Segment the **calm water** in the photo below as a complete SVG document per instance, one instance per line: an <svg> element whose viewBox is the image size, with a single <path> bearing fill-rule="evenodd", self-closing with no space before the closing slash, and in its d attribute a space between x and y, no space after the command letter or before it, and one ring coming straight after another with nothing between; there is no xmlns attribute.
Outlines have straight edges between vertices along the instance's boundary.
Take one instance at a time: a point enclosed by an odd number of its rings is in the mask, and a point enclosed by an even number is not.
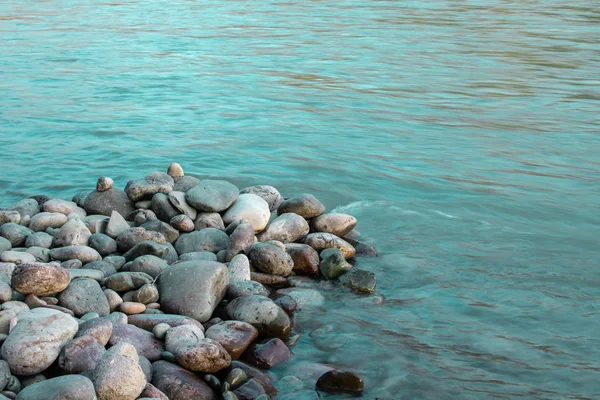
<svg viewBox="0 0 600 400"><path fill-rule="evenodd" d="M27 196L42 193L69 198L79 189L92 189L101 173L113 177L119 186L177 160L189 174L227 178L241 187L262 183L276 185L285 196L311 191L330 207L356 215L361 233L379 248L380 258L360 260L360 266L375 272L379 279L378 296L358 297L336 287L317 286L327 299L326 306L303 310L296 319L304 333L293 361L275 369L279 376L295 374L305 380L310 389L290 394L291 385L280 384L289 399L316 399L307 371L315 362L353 369L364 375L367 387L363 398L404 399L600 399L600 228L600 7L596 0L450 1L183 1L144 1L4 0L0 5L0 142L1 150L0 207Z"/></svg>

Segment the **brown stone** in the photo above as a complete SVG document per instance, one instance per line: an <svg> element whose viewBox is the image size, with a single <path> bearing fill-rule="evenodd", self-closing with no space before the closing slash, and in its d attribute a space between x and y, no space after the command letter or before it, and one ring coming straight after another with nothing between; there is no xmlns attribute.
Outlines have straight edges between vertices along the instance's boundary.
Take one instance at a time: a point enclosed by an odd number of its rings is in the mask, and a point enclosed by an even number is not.
<svg viewBox="0 0 600 400"><path fill-rule="evenodd" d="M286 251L292 258L294 265L293 271L299 275L305 275L315 277L319 277L319 256L318 252L308 245L305 244L289 243L285 245Z"/></svg>
<svg viewBox="0 0 600 400"><path fill-rule="evenodd" d="M245 322L231 320L223 322L213 325L205 331L205 335L206 337L214 340L221 344L234 360L238 358L258 335L258 330L250 324Z"/></svg>
<svg viewBox="0 0 600 400"><path fill-rule="evenodd" d="M261 368L267 369L272 367L291 358L293 354L283 341L277 338L273 338L262 344L257 343L251 344L243 355L243 359L251 364Z"/></svg>
<svg viewBox="0 0 600 400"><path fill-rule="evenodd" d="M11 283L12 288L22 294L34 294L37 296L46 296L60 292L66 288L70 282L70 276L67 269L61 267L54 264L34 263L22 264L16 267L13 273Z"/></svg>

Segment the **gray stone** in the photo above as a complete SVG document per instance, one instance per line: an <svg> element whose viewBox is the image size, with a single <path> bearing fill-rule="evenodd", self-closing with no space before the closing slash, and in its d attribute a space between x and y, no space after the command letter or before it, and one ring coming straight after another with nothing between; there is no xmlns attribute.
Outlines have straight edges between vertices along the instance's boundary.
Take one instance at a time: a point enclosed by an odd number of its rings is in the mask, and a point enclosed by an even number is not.
<svg viewBox="0 0 600 400"><path fill-rule="evenodd" d="M139 303L146 305L153 303L156 303L159 299L159 292L157 286L153 284L147 284L138 289L134 296L134 300Z"/></svg>
<svg viewBox="0 0 600 400"><path fill-rule="evenodd" d="M287 276L293 271L293 260L287 253L278 246L270 243L257 243L251 247L248 253L248 257L252 266L257 269L263 272L274 275Z"/></svg>
<svg viewBox="0 0 600 400"><path fill-rule="evenodd" d="M74 313L76 317L80 317L90 312L95 312L104 317L110 313L110 309L108 301L100 285L96 280L88 278L76 278L58 295L59 305L69 309Z"/></svg>
<svg viewBox="0 0 600 400"><path fill-rule="evenodd" d="M30 294L34 294L38 296L48 296L52 294L58 293L65 289L69 284L70 278L68 270L53 264L33 263L19 265L14 270L11 281L11 285L13 289L25 295Z"/></svg>
<svg viewBox="0 0 600 400"><path fill-rule="evenodd" d="M79 375L64 375L32 384L20 391L16 398L18 400L94 400L96 395L93 383L89 378Z"/></svg>
<svg viewBox="0 0 600 400"><path fill-rule="evenodd" d="M243 220L230 235L230 240L227 247L226 251L227 251L225 260L229 261L238 254L242 253L246 253L251 246L257 241L254 235L254 229L252 224L244 220Z"/></svg>
<svg viewBox="0 0 600 400"><path fill-rule="evenodd" d="M147 382L150 382L152 378L152 365L150 361L145 357L141 356L137 356L139 357L139 364L143 371Z"/></svg>
<svg viewBox="0 0 600 400"><path fill-rule="evenodd" d="M146 379L143 371L139 364L138 354L133 346L127 343L121 343L109 349L102 357L93 373L93 380L97 395L99 400L133 400L139 397L146 384Z"/></svg>
<svg viewBox="0 0 600 400"><path fill-rule="evenodd" d="M355 253L354 247L344 240L340 238L335 235L328 233L311 233L304 239L304 243L310 246L318 252L320 253L324 250L328 248L338 248L343 252L346 259L351 258Z"/></svg>
<svg viewBox="0 0 600 400"><path fill-rule="evenodd" d="M112 334L113 324L108 318L97 318L83 322L79 327L79 330L76 335L75 338L86 336L92 337L104 346L107 345Z"/></svg>
<svg viewBox="0 0 600 400"><path fill-rule="evenodd" d="M54 246L87 246L91 235L90 231L80 219L72 219L67 221L54 236Z"/></svg>
<svg viewBox="0 0 600 400"><path fill-rule="evenodd" d="M376 247L373 245L369 243L362 242L358 242L355 246L357 256L370 257L378 257L378 253Z"/></svg>
<svg viewBox="0 0 600 400"><path fill-rule="evenodd" d="M139 227L148 222L159 219L156 215L152 210L148 209L139 209L137 210L133 214L132 213L135 226Z"/></svg>
<svg viewBox="0 0 600 400"><path fill-rule="evenodd" d="M250 263L246 255L242 254L238 254L229 262L228 266L229 282L242 281L246 281L250 280Z"/></svg>
<svg viewBox="0 0 600 400"><path fill-rule="evenodd" d="M172 218L169 223L170 225L179 231L186 233L193 231L195 228L194 222L188 215L181 214Z"/></svg>
<svg viewBox="0 0 600 400"><path fill-rule="evenodd" d="M4 310L0 312L0 334L9 334L11 324L15 324L17 320L17 313L12 310ZM1 381L1 374L0 376L0 383ZM2 384L0 388L1 389Z"/></svg>
<svg viewBox="0 0 600 400"><path fill-rule="evenodd" d="M179 364L190 371L207 373L215 373L228 367L231 362L231 357L223 347L217 342L211 339L207 339L202 335L202 331L197 328L190 325L186 325L172 328L167 332L166 341L166 346L167 350L174 354L178 363ZM172 339L173 335L177 338Z"/></svg>
<svg viewBox="0 0 600 400"><path fill-rule="evenodd" d="M152 332L156 338L160 340L164 340L166 336L167 331L171 328L171 326L165 323L160 323L156 325L155 325L152 331Z"/></svg>
<svg viewBox="0 0 600 400"><path fill-rule="evenodd" d="M116 211L112 211L105 233L110 237L114 239L126 231L130 229L130 227L128 223L125 219L120 213Z"/></svg>
<svg viewBox="0 0 600 400"><path fill-rule="evenodd" d="M122 256L115 255L111 255L103 258L103 261L108 262L114 265L117 270L120 270L126 262L126 259Z"/></svg>
<svg viewBox="0 0 600 400"><path fill-rule="evenodd" d="M33 246L27 249L27 253L31 254L34 258L35 262L44 262L42 263L50 262L51 259L50 254L50 250L45 248L37 247Z"/></svg>
<svg viewBox="0 0 600 400"><path fill-rule="evenodd" d="M157 232L163 235L166 241L170 243L174 243L178 239L179 235L179 231L167 223L161 221L156 219L143 224L139 227L146 229L148 231L152 231Z"/></svg>
<svg viewBox="0 0 600 400"><path fill-rule="evenodd" d="M138 289L142 286L153 282L153 278L149 275L145 273L139 272L120 272L107 278L104 283L105 286L117 292L125 292Z"/></svg>
<svg viewBox="0 0 600 400"><path fill-rule="evenodd" d="M227 305L227 312L230 318L250 324L257 328L259 332L269 336L284 338L288 336L291 330L292 324L287 314L271 300L266 297L258 295L251 295L236 298Z"/></svg>
<svg viewBox="0 0 600 400"><path fill-rule="evenodd" d="M100 215L90 215L82 219L86 226L92 234L99 233L105 233L108 224L109 218L108 216Z"/></svg>
<svg viewBox="0 0 600 400"><path fill-rule="evenodd" d="M155 194L160 193L167 194L173 190L174 183L173 178L165 173L159 172L154 172L140 180L130 182L125 189L125 191L130 199L135 202L142 200L151 199Z"/></svg>
<svg viewBox="0 0 600 400"><path fill-rule="evenodd" d="M214 261L217 261L217 257L215 253L204 251L200 251L202 252L194 252L182 254L179 258L180 261L203 260Z"/></svg>
<svg viewBox="0 0 600 400"><path fill-rule="evenodd" d="M161 296L161 309L169 313L174 313L189 316L201 322L208 321L214 310L225 294L228 283L228 275L226 266L218 262L197 260L178 263L171 266L162 273L160 280L159 289Z"/></svg>
<svg viewBox="0 0 600 400"><path fill-rule="evenodd" d="M126 325L128 321L128 317L125 313L117 312L115 311L108 315L106 318L111 321L113 325L118 324Z"/></svg>
<svg viewBox="0 0 600 400"><path fill-rule="evenodd" d="M130 272L143 272L148 274L153 278L158 277L168 266L166 261L158 257L151 255L145 255L139 257L132 261L130 268Z"/></svg>
<svg viewBox="0 0 600 400"><path fill-rule="evenodd" d="M27 217L32 217L40 212L39 203L34 199L24 199L12 205L9 209L9 211L17 211L21 217L21 221L19 223L23 221Z"/></svg>
<svg viewBox="0 0 600 400"><path fill-rule="evenodd" d="M4 302L9 301L12 299L13 295L13 291L11 285L7 282L2 279L0 279L0 302Z"/></svg>
<svg viewBox="0 0 600 400"><path fill-rule="evenodd" d="M376 279L375 275L371 272L359 269L360 268L353 268L340 279L344 285L350 288L359 292L366 293L374 293L376 286Z"/></svg>
<svg viewBox="0 0 600 400"><path fill-rule="evenodd" d="M73 259L79 259L84 265L90 262L95 261L100 261L102 258L98 252L91 247L83 246L69 246L65 247L52 249L50 254L52 259L60 261L65 261Z"/></svg>
<svg viewBox="0 0 600 400"><path fill-rule="evenodd" d="M79 191L79 192L75 194L71 200L72 201L78 206L82 208L84 208L86 198L90 193L90 191Z"/></svg>
<svg viewBox="0 0 600 400"><path fill-rule="evenodd" d="M229 224L235 221L241 220L245 220L251 223L254 228L254 233L260 233L267 225L270 218L270 212L268 203L259 196L252 194L241 194L223 215L223 220L225 224Z"/></svg>
<svg viewBox="0 0 600 400"><path fill-rule="evenodd" d="M79 326L76 320L70 316L62 312L46 308L38 308L33 310L20 313L16 325L2 346L1 351L2 359L7 361L13 373L21 375L31 375L39 373L49 367L58 357L62 348L76 333Z"/></svg>
<svg viewBox="0 0 600 400"><path fill-rule="evenodd" d="M0 236L8 240L11 244L12 248L18 247L22 247L25 243L26 240L29 235L33 234L33 231L28 228L12 223L7 223L0 226Z"/></svg>
<svg viewBox="0 0 600 400"><path fill-rule="evenodd" d="M311 220L310 225L313 232L325 232L333 234L339 237L344 236L354 229L357 222L356 218L348 214L336 213L329 214L323 214Z"/></svg>
<svg viewBox="0 0 600 400"><path fill-rule="evenodd" d="M219 213L198 213L194 223L195 230L201 230L205 228L215 228L221 230L225 230L225 226L221 216Z"/></svg>
<svg viewBox="0 0 600 400"><path fill-rule="evenodd" d="M82 264L83 265L81 261L77 259L74 259L70 260L64 261L60 263L60 266L67 269L78 269L82 268Z"/></svg>
<svg viewBox="0 0 600 400"><path fill-rule="evenodd" d="M327 279L335 279L342 275L351 269L352 267L346 260L343 253L340 249L336 248L328 248L323 250L320 255L322 259L319 268L323 276Z"/></svg>
<svg viewBox="0 0 600 400"><path fill-rule="evenodd" d="M144 200L136 202L135 203L135 208L137 209L150 210L152 202L150 198L149 200Z"/></svg>
<svg viewBox="0 0 600 400"><path fill-rule="evenodd" d="M11 250L0 253L0 261L6 263L23 264L36 262L36 258L32 255L26 252L16 251L9 251Z"/></svg>
<svg viewBox="0 0 600 400"><path fill-rule="evenodd" d="M194 325L202 329L204 328L201 323L194 319L185 316L173 314L159 314L154 315L144 314L137 314L129 317L129 323L147 331L152 331L155 326L159 324L166 324L172 327L189 324Z"/></svg>
<svg viewBox="0 0 600 400"><path fill-rule="evenodd" d="M21 220L21 216L18 211L0 210L0 225L2 225L8 223L12 223L19 224Z"/></svg>
<svg viewBox="0 0 600 400"><path fill-rule="evenodd" d="M229 242L229 238L225 232L214 228L206 228L199 231L195 231L190 233L182 234L176 242L175 248L179 255L187 253L202 251L209 251L215 253L226 249Z"/></svg>
<svg viewBox="0 0 600 400"><path fill-rule="evenodd" d="M139 257L146 255L150 255L165 259L168 263L171 248L169 243L159 244L153 241L143 241L138 243L132 248L124 254L125 261L132 261ZM175 261L177 258L175 255Z"/></svg>
<svg viewBox="0 0 600 400"><path fill-rule="evenodd" d="M78 206L74 202L61 199L52 199L47 201L42 205L41 210L44 212L57 213L61 213L68 216L70 213L75 213L84 218L87 214L84 209Z"/></svg>
<svg viewBox="0 0 600 400"><path fill-rule="evenodd" d="M174 207L169 198L166 194L160 193L156 193L152 198L151 209L157 215L158 219L164 222L168 222L175 216L180 214L180 211Z"/></svg>
<svg viewBox="0 0 600 400"><path fill-rule="evenodd" d="M105 234L99 233L95 233L90 236L89 241L89 246L94 249L103 257L115 253L117 250L117 244L115 240Z"/></svg>
<svg viewBox="0 0 600 400"><path fill-rule="evenodd" d="M288 288L276 290L276 296L290 296L294 301L298 310L308 307L316 307L323 306L325 301L324 297L318 290L310 288Z"/></svg>
<svg viewBox="0 0 600 400"><path fill-rule="evenodd" d="M119 343L128 343L134 346L138 354L145 357L152 362L161 358L161 354L165 350L162 342L155 338L152 333L129 324L113 324L112 334L109 340L109 345L114 346Z"/></svg>
<svg viewBox="0 0 600 400"><path fill-rule="evenodd" d="M26 248L35 247L40 247L48 249L52 246L53 240L53 236L50 235L44 232L35 232L27 237L25 244ZM6 239L0 237L0 241Z"/></svg>
<svg viewBox="0 0 600 400"><path fill-rule="evenodd" d="M105 296L107 299L109 306L110 312L112 312L119 308L122 303L123 303L123 299L120 297L118 293L111 289L106 289L102 292L104 292Z"/></svg>
<svg viewBox="0 0 600 400"><path fill-rule="evenodd" d="M173 206L181 213L184 214L193 220L197 218L197 210L188 204L185 198L186 194L185 192L178 191L174 191L169 193L168 197Z"/></svg>
<svg viewBox="0 0 600 400"><path fill-rule="evenodd" d="M4 238L5 237L0 237L0 253L1 253L5 251L11 250L12 246L10 241L9 240ZM52 238L51 240L50 238L50 244L51 242ZM25 247L30 247L28 246L27 246Z"/></svg>
<svg viewBox="0 0 600 400"><path fill-rule="evenodd" d="M306 219L314 218L324 213L325 211L325 206L317 199L313 195L304 193L286 200L281 203L277 210L278 214L281 215L285 213L294 213L299 215Z"/></svg>
<svg viewBox="0 0 600 400"><path fill-rule="evenodd" d="M99 270L84 268L78 269L68 269L69 276L71 279L82 278L90 278L95 280L99 282L103 281L105 277L104 272Z"/></svg>
<svg viewBox="0 0 600 400"><path fill-rule="evenodd" d="M286 213L281 215L270 223L262 233L258 237L259 241L263 242L271 240L276 240L285 243L295 242L305 236L309 233L309 224L304 218L297 214L293 213Z"/></svg>
<svg viewBox="0 0 600 400"><path fill-rule="evenodd" d="M249 193L254 194L262 198L266 201L269 206L270 211L274 211L277 210L278 206L283 202L283 198L279 192L275 187L267 185L257 185L253 186L247 187L241 190L239 194L244 194Z"/></svg>
<svg viewBox="0 0 600 400"><path fill-rule="evenodd" d="M55 213L43 212L33 216L29 223L29 229L35 232L42 232L49 228L59 228L63 226L68 220L67 216L61 213Z"/></svg>
<svg viewBox="0 0 600 400"><path fill-rule="evenodd" d="M163 360L153 363L153 375L152 384L157 388L167 395L170 400L217 400L217 395L201 377L175 364Z"/></svg>
<svg viewBox="0 0 600 400"><path fill-rule="evenodd" d="M92 370L94 370L100 360L105 352L105 348L98 340L91 336L86 335L74 339L64 346L59 356L58 363L61 369L68 374L77 374Z"/></svg>
<svg viewBox="0 0 600 400"><path fill-rule="evenodd" d="M141 242L147 241L151 241L155 242L159 244L164 244L166 240L162 234L158 232L154 231L150 231L140 227L135 228L131 228L119 235L116 239L119 250L124 253L130 250L137 244Z"/></svg>
<svg viewBox="0 0 600 400"><path fill-rule="evenodd" d="M265 286L258 282L250 280L243 281L236 281L230 282L227 288L227 298L231 300L238 297L250 295L258 295L269 296L270 292Z"/></svg>
<svg viewBox="0 0 600 400"><path fill-rule="evenodd" d="M187 175L186 175L176 180L173 190L175 191L186 192L190 189L196 186L200 181L200 180L194 177Z"/></svg>
<svg viewBox="0 0 600 400"><path fill-rule="evenodd" d="M9 379L10 379L11 373L9 366L7 362L3 360L0 360L0 390L4 390L4 389L8 383Z"/></svg>
<svg viewBox="0 0 600 400"><path fill-rule="evenodd" d="M220 212L228 209L239 196L239 191L236 186L226 181L218 180L201 180L197 185L186 192L186 200L188 204L200 211L207 212Z"/></svg>

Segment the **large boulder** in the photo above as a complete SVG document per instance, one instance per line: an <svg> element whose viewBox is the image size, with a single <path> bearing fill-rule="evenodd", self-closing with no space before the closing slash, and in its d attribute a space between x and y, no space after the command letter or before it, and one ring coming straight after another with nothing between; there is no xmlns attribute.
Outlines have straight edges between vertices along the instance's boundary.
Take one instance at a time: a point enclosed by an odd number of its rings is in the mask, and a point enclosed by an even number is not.
<svg viewBox="0 0 600 400"><path fill-rule="evenodd" d="M226 233L216 228L206 228L201 230L183 234L177 239L174 246L179 255L192 252L206 251L216 253L227 248L230 240Z"/></svg>
<svg viewBox="0 0 600 400"><path fill-rule="evenodd" d="M19 375L32 375L42 372L52 364L59 356L62 349L76 334L79 326L76 320L67 314L48 308L37 308L33 310L21 312L18 316L18 321L8 337L3 344L0 352L3 360L7 361L13 373Z"/></svg>
<svg viewBox="0 0 600 400"><path fill-rule="evenodd" d="M272 240L276 240L285 243L289 243L297 241L309 233L309 224L304 218L297 214L293 213L286 213L279 216L268 225L265 230L258 235L258 240L262 242Z"/></svg>
<svg viewBox="0 0 600 400"><path fill-rule="evenodd" d="M245 220L251 223L254 228L254 233L261 232L268 224L270 217L270 212L268 203L260 197L254 194L241 194L229 209L223 214L223 220L226 225L239 220Z"/></svg>
<svg viewBox="0 0 600 400"><path fill-rule="evenodd" d="M208 321L211 317L212 313L225 294L228 283L228 271L226 266L218 262L201 260L193 260L172 265L164 271L160 278L159 286L161 309L166 312L188 316L202 322Z"/></svg>
<svg viewBox="0 0 600 400"><path fill-rule="evenodd" d="M131 345L127 343L121 343L109 349L102 357L93 373L93 381L98 396L98 400L136 400L143 390L146 384L146 379L142 369L139 364L139 359L135 348Z"/></svg>
<svg viewBox="0 0 600 400"><path fill-rule="evenodd" d="M110 216L114 210L121 215L126 217L135 210L134 203L129 198L125 192L117 188L112 188L102 192L96 191L91 192L85 199L83 206L88 215L99 215Z"/></svg>
<svg viewBox="0 0 600 400"><path fill-rule="evenodd" d="M160 193L167 194L173 190L174 182L172 177L165 173L161 172L154 172L142 179L130 182L125 189L125 191L130 200L134 202L151 199L156 193Z"/></svg>
<svg viewBox="0 0 600 400"><path fill-rule="evenodd" d="M188 204L200 211L207 212L222 212L229 208L239 196L239 191L236 186L226 181L220 180L201 180L197 185L186 192L185 198Z"/></svg>

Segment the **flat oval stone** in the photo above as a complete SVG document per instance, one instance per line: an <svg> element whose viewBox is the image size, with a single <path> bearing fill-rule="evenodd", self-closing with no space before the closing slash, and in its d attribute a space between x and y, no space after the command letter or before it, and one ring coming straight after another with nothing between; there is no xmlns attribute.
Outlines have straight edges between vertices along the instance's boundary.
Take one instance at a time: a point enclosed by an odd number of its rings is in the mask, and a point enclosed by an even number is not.
<svg viewBox="0 0 600 400"><path fill-rule="evenodd" d="M107 278L104 282L105 286L117 292L125 292L138 289L142 286L153 282L153 278L149 275L145 273L139 272L120 272Z"/></svg>
<svg viewBox="0 0 600 400"><path fill-rule="evenodd" d="M3 359L9 363L12 373L22 375L32 375L43 371L51 365L58 357L62 348L76 333L79 327L75 319L64 313L46 308L39 308L19 313L18 322L2 345L0 353Z"/></svg>
<svg viewBox="0 0 600 400"><path fill-rule="evenodd" d="M215 253L203 251L200 252L194 252L182 254L179 258L180 261L203 260L214 261L217 261L217 257Z"/></svg>
<svg viewBox="0 0 600 400"><path fill-rule="evenodd" d="M79 259L84 264L94 261L100 261L102 258L98 252L91 247L83 246L68 246L64 247L52 249L50 255L53 260L64 261L75 259Z"/></svg>
<svg viewBox="0 0 600 400"><path fill-rule="evenodd" d="M304 239L304 243L310 246L318 252L320 253L324 250L328 248L338 248L343 252L346 259L351 258L356 252L353 246L344 240L340 238L335 235L328 233L311 233Z"/></svg>
<svg viewBox="0 0 600 400"><path fill-rule="evenodd" d="M19 224L21 220L21 216L19 212L15 210L0 210L0 225L1 225L9 223Z"/></svg>
<svg viewBox="0 0 600 400"><path fill-rule="evenodd" d="M18 265L21 264L25 264L32 263L36 262L36 257L29 253L20 251L5 251L0 254L0 261L7 263L13 263Z"/></svg>
<svg viewBox="0 0 600 400"><path fill-rule="evenodd" d="M288 199L282 202L277 211L278 215L281 215L285 213L294 213L299 215L306 219L314 218L322 214L326 211L325 206L313 195L304 193Z"/></svg>
<svg viewBox="0 0 600 400"><path fill-rule="evenodd" d="M49 228L60 228L69 220L65 214L59 213L42 212L33 216L29 223L29 228L35 232L39 232L44 231Z"/></svg>
<svg viewBox="0 0 600 400"><path fill-rule="evenodd" d="M200 211L207 212L220 212L228 209L239 196L239 191L236 186L226 181L220 180L201 180L196 186L188 190L185 197L188 204Z"/></svg>
<svg viewBox="0 0 600 400"><path fill-rule="evenodd" d="M259 243L261 242L255 244L249 249L248 258L253 267L263 272L274 275L287 276L293 271L293 261L287 253L278 246L270 243Z"/></svg>
<svg viewBox="0 0 600 400"><path fill-rule="evenodd" d="M271 222L266 228L265 230L258 235L258 240L262 242L272 240L276 240L285 243L294 242L306 236L309 232L309 224L304 218L297 214L293 213L284 213Z"/></svg>
<svg viewBox="0 0 600 400"><path fill-rule="evenodd" d="M252 194L241 194L223 215L223 220L225 224L229 224L235 221L242 220L248 221L254 228L254 233L260 233L267 225L270 218L270 212L268 203L259 196Z"/></svg>
<svg viewBox="0 0 600 400"><path fill-rule="evenodd" d="M129 251L135 246L140 243L146 241L151 241L155 242L159 244L164 244L166 241L165 237L160 233L155 231L147 230L141 227L134 228L130 228L119 235L116 239L117 245L119 250L124 253Z"/></svg>
<svg viewBox="0 0 600 400"><path fill-rule="evenodd" d="M85 217L87 214L84 209L78 206L74 202L61 199L52 199L47 201L42 205L41 210L44 212L57 213L61 213L67 216L72 213L76 213L83 217Z"/></svg>
<svg viewBox="0 0 600 400"><path fill-rule="evenodd" d="M123 190L113 187L104 191L94 191L86 196L83 207L88 215L99 215L110 216L114 210L123 216L127 216L135 210L134 204Z"/></svg>
<svg viewBox="0 0 600 400"><path fill-rule="evenodd" d="M229 262L228 266L229 282L242 281L246 281L250 280L250 263L246 255L242 254L238 254Z"/></svg>
<svg viewBox="0 0 600 400"><path fill-rule="evenodd" d="M25 247L29 248L32 247L40 247L48 249L52 246L53 241L53 237L45 232L36 232L28 236L25 243ZM5 240L4 238L0 238L1 240Z"/></svg>
<svg viewBox="0 0 600 400"><path fill-rule="evenodd" d="M325 232L333 234L339 237L344 236L354 229L357 223L356 218L348 214L336 213L329 214L323 214L311 220L310 225L313 232Z"/></svg>
<svg viewBox="0 0 600 400"><path fill-rule="evenodd" d="M23 264L15 268L12 276L11 285L13 289L23 294L34 294L38 296L46 296L63 291L70 283L70 278L68 270L53 264L34 263Z"/></svg>
<svg viewBox="0 0 600 400"><path fill-rule="evenodd" d="M147 331L152 331L155 326L162 323L174 327L189 324L196 326L203 329L202 324L194 319L185 316L173 314L162 314L158 315L140 314L128 316L129 323Z"/></svg>
<svg viewBox="0 0 600 400"><path fill-rule="evenodd" d="M220 343L229 354L233 360L239 359L239 357L258 335L258 331L255 327L248 323L240 321L226 321L213 325L206 330L205 335L207 338L212 339Z"/></svg>
<svg viewBox="0 0 600 400"><path fill-rule="evenodd" d="M17 396L16 400L93 400L96 396L95 388L92 381L87 377L80 375L66 375L44 380L30 385L21 390Z"/></svg>
<svg viewBox="0 0 600 400"><path fill-rule="evenodd" d="M128 315L136 314L140 314L146 310L146 306L144 304L135 302L123 302L120 307L120 311Z"/></svg>

